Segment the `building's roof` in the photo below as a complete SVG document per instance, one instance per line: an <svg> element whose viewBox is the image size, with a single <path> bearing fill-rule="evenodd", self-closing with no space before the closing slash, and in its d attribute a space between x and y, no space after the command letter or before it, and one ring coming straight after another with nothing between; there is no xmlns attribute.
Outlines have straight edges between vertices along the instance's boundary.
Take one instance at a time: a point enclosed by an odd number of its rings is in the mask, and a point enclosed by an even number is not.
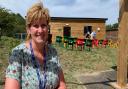
<svg viewBox="0 0 128 89"><path fill-rule="evenodd" d="M70 21L79 21L92 20L99 20L106 21L108 19L106 18L86 18L74 17L51 17L51 20L54 21L54 20L57 21L65 20Z"/></svg>

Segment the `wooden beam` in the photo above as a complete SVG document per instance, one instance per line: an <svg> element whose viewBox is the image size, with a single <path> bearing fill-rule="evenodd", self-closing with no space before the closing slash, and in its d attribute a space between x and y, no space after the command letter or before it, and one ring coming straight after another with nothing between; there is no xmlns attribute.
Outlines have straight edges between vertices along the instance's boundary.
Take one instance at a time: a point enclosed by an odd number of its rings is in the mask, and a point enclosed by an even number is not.
<svg viewBox="0 0 128 89"><path fill-rule="evenodd" d="M123 12L128 12L128 0L120 0L119 6L120 5L119 18L119 23L122 17Z"/></svg>
<svg viewBox="0 0 128 89"><path fill-rule="evenodd" d="M122 89L127 87L127 66L128 62L127 64L128 58L128 0L121 0L120 3L121 7L120 5L120 11L119 16L120 14L119 21L119 35L118 33L119 41L119 47L118 58L117 65L118 63L117 68L117 85Z"/></svg>

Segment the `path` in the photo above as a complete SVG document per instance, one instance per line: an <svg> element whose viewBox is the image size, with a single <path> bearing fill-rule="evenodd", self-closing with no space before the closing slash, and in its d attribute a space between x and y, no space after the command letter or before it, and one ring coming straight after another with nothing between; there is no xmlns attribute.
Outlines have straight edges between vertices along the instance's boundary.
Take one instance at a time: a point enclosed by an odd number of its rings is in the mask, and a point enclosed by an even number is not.
<svg viewBox="0 0 128 89"><path fill-rule="evenodd" d="M106 70L108 71L97 72L89 74L85 74L77 76L77 79L82 83L80 84L84 85L85 89L115 89L112 85L111 87L111 83L116 81L116 71L114 70Z"/></svg>

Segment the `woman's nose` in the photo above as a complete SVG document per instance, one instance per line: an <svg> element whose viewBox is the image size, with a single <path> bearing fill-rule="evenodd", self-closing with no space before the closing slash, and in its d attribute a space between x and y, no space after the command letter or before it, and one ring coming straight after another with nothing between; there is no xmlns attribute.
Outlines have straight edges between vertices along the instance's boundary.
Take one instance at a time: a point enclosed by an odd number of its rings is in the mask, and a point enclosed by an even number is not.
<svg viewBox="0 0 128 89"><path fill-rule="evenodd" d="M40 25L38 29L39 32L43 32L44 31L44 27L43 29Z"/></svg>

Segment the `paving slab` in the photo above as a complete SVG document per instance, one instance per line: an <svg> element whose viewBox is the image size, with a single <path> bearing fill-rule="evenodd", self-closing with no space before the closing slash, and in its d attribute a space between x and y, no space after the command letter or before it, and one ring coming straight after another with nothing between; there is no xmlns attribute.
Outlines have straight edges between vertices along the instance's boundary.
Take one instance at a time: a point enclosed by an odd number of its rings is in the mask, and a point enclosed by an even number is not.
<svg viewBox="0 0 128 89"><path fill-rule="evenodd" d="M106 71L98 72L86 74L82 75L78 77L79 81L85 86L85 89L115 89L113 86L112 87L110 83L115 82L116 82L116 75L117 77L116 72L115 70L108 70Z"/></svg>

